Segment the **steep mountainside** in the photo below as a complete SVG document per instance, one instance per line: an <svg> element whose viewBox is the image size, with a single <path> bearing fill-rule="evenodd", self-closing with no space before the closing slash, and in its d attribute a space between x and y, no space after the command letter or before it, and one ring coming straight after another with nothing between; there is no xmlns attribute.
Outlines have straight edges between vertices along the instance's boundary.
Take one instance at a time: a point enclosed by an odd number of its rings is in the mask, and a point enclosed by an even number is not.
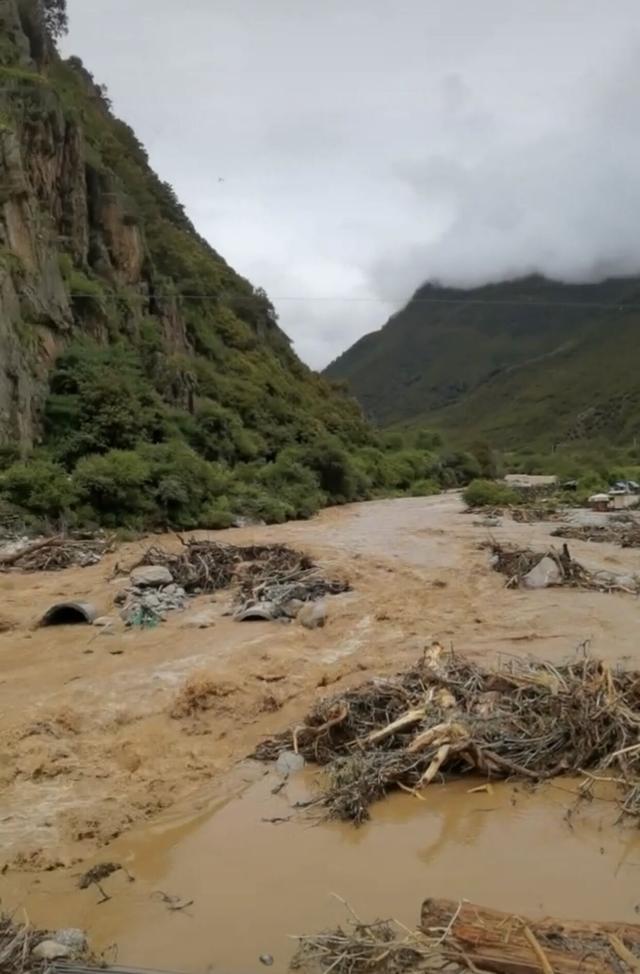
<svg viewBox="0 0 640 974"><path fill-rule="evenodd" d="M448 430L464 441L484 436L497 444L513 446L529 440L548 444L601 435L624 443L640 432L640 381L636 375L640 338L640 279L612 279L597 284L569 285L532 277L468 290L460 290L427 285L419 289L409 303L378 332L367 335L329 366L325 373L332 378L345 380L369 416L382 424L428 422Z"/></svg>
<svg viewBox="0 0 640 974"><path fill-rule="evenodd" d="M348 443L367 441L369 434L356 406L301 364L292 351L266 296L241 277L196 233L171 189L151 171L145 151L129 127L111 114L107 97L76 58L63 63L45 32L39 0L0 0L0 446L18 444L23 453L44 439L48 445L67 438L59 457L69 463L84 453L132 445L142 430L133 428L145 419L144 438L156 442L179 436L193 444L206 439L207 459L272 459L281 447L330 432ZM88 397L78 384L83 375L87 386L118 386L101 390L127 415L131 430L109 436L87 417Z"/></svg>

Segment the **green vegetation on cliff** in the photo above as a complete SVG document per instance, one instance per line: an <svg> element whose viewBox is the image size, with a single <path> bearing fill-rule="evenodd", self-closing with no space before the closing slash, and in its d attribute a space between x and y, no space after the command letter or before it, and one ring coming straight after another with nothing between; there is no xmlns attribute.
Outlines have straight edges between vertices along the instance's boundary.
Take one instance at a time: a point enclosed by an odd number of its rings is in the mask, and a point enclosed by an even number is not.
<svg viewBox="0 0 640 974"><path fill-rule="evenodd" d="M366 423L355 400L298 361L266 295L235 272L195 230L171 187L152 172L146 152L130 128L113 116L105 89L97 85L78 59L60 60L51 39L65 28L65 0L0 0L0 161L2 168L0 235L0 502L10 509L69 522L132 526L225 527L241 514L272 521L309 516L321 506L390 493L429 493L483 473L481 461L471 454L447 454L438 438L424 432L404 438L380 436Z"/></svg>

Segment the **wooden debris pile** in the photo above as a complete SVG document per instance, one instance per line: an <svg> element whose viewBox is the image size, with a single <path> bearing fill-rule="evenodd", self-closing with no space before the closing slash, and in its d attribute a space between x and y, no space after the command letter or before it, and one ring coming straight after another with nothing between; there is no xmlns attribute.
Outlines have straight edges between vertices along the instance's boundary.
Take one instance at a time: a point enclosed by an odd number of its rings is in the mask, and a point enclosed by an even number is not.
<svg viewBox="0 0 640 974"><path fill-rule="evenodd" d="M419 971L447 971L453 974L484 971L498 974L637 974L640 964L640 926L636 924L565 921L552 918L533 920L468 903L429 898L423 902L419 930L412 931L395 921L362 922L354 913L349 925L317 934L298 937L299 948L291 965L293 969L351 974L401 974Z"/></svg>
<svg viewBox="0 0 640 974"><path fill-rule="evenodd" d="M113 550L115 546L114 539L105 537L76 539L64 536L56 536L23 542L13 542L0 552L0 571L17 570L28 572L61 570L71 567L85 567L99 563L105 554Z"/></svg>
<svg viewBox="0 0 640 974"><path fill-rule="evenodd" d="M507 544L502 544L493 540L481 546L490 548L492 559L492 568L507 577L506 587L510 588L527 587L527 581L530 574L543 560L548 559L553 562L557 570L555 577L544 585L532 585L528 587L566 586L600 592L625 592L635 594L640 593L640 579L636 576L624 575L608 571L591 571L572 557L565 543L560 551L552 547L542 552Z"/></svg>
<svg viewBox="0 0 640 974"><path fill-rule="evenodd" d="M378 679L318 703L300 726L261 743L254 757L273 761L281 751L293 749L326 769L322 791L313 805L326 817L363 822L368 816L368 806L394 788L418 792L434 780L472 773L489 778L515 777L537 781L565 773L586 774L585 793L600 772L618 784L622 813L640 818L640 672L613 670L600 661L586 657L556 666L546 661L512 659L495 669L488 669L434 644L417 665L391 679Z"/></svg>
<svg viewBox="0 0 640 974"><path fill-rule="evenodd" d="M600 543L613 543L625 548L640 547L640 522L633 519L628 521L619 521L611 520L607 524L597 525L568 525L555 529L551 536Z"/></svg>
<svg viewBox="0 0 640 974"><path fill-rule="evenodd" d="M350 590L346 579L326 579L310 557L283 544L273 544L241 546L209 540L191 539L182 543L181 551L173 552L159 546L151 546L133 568L143 565L163 565L170 571L174 581L191 594L208 593L237 584L235 603L239 610L261 602L273 607L274 617L280 614L278 608L294 599L304 602Z"/></svg>

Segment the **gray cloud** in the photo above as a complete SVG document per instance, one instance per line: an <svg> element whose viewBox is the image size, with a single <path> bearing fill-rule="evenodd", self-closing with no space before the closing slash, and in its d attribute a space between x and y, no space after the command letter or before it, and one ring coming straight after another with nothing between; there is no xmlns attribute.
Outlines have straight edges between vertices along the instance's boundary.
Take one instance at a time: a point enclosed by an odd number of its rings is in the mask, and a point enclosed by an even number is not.
<svg viewBox="0 0 640 974"><path fill-rule="evenodd" d="M314 366L322 366L363 333L377 327L428 277L464 286L537 270L569 280L640 270L639 202L640 10L636 0L430 0L191 0L177 6L172 0L69 0L71 31L65 49L81 55L98 80L108 83L116 111L134 126L162 177L172 182L201 232L242 272L269 291L300 355Z"/></svg>

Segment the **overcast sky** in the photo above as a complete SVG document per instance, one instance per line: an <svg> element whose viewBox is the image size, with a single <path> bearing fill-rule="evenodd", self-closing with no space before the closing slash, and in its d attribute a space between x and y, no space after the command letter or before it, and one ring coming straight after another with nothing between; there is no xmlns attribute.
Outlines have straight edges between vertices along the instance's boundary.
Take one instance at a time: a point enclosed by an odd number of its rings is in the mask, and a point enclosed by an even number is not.
<svg viewBox="0 0 640 974"><path fill-rule="evenodd" d="M145 0L68 0L71 28L64 51L80 55L99 82L107 83L117 113L133 126L161 176L173 184L201 233L242 273L267 290L300 356L315 367L322 367L364 333L378 327L428 278L465 286L537 270L572 281L640 269L640 0Z"/></svg>

